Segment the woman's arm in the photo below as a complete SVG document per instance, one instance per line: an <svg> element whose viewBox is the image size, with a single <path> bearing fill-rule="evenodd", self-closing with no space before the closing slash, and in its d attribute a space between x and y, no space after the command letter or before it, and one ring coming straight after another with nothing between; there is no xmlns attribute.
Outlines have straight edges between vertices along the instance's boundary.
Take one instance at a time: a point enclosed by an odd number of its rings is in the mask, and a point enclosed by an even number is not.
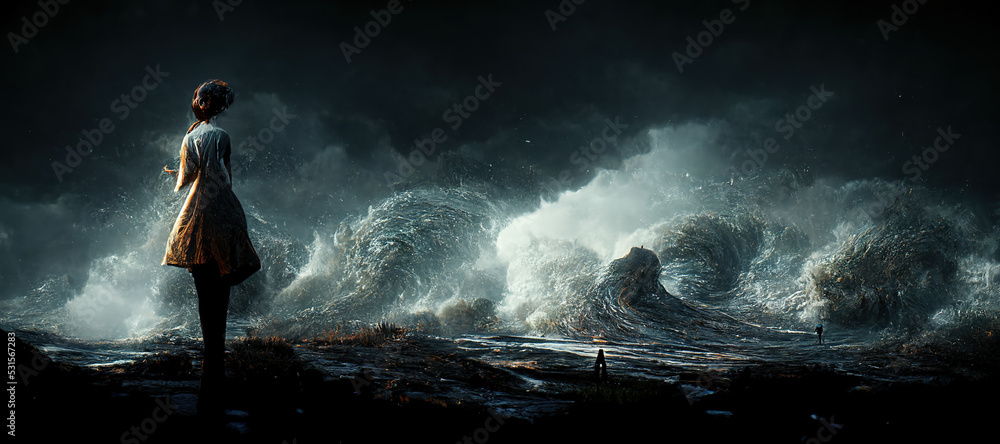
<svg viewBox="0 0 1000 444"><path fill-rule="evenodd" d="M200 156L196 146L196 142L192 141L186 136L182 145L179 169L177 172L177 182L175 188L175 193L180 191L184 186L194 181L197 176L197 172L200 161Z"/></svg>
<svg viewBox="0 0 1000 444"><path fill-rule="evenodd" d="M222 156L223 163L229 175L229 181L231 185L233 179L232 174L230 156L231 158L231 151L230 138L228 134L224 130L220 136L218 148Z"/></svg>

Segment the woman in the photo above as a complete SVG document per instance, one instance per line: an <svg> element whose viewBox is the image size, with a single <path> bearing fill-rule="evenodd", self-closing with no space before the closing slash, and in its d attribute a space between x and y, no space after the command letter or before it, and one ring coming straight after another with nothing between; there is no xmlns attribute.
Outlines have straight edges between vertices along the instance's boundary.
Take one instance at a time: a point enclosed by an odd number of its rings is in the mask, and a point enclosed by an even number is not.
<svg viewBox="0 0 1000 444"><path fill-rule="evenodd" d="M211 79L199 86L194 93L192 108L198 121L190 127L182 142L179 170L171 170L165 166L164 171L177 176L175 192L190 184L187 198L170 234L163 264L187 268L193 276L198 295L199 311L204 347L199 405L213 409L218 407L220 386L224 379L224 356L226 320L231 286L238 284L260 269L260 261L248 236L246 218L242 207L232 190L230 135L215 125L215 119L233 103L233 92L226 82Z"/></svg>

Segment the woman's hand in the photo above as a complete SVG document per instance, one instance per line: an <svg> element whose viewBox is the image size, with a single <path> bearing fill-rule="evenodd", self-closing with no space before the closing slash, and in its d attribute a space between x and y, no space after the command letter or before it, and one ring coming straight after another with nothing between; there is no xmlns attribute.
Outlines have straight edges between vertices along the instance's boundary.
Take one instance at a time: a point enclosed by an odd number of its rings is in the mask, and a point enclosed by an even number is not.
<svg viewBox="0 0 1000 444"><path fill-rule="evenodd" d="M163 171L171 175L175 175L177 174L177 170L172 170L167 167L169 166L164 166L163 169Z"/></svg>

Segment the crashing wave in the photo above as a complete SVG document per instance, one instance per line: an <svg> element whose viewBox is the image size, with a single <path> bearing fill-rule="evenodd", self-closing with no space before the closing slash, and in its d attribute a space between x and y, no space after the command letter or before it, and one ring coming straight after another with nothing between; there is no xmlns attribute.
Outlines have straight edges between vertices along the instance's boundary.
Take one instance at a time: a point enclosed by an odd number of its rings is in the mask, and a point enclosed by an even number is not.
<svg viewBox="0 0 1000 444"><path fill-rule="evenodd" d="M912 201L900 201L886 209L884 218L875 225L846 236L836 251L811 269L809 277L809 291L824 304L825 317L843 325L883 327L893 325L912 327L923 325L934 312L954 300L956 293L956 276L958 261L964 246L960 229L944 218L935 217Z"/></svg>

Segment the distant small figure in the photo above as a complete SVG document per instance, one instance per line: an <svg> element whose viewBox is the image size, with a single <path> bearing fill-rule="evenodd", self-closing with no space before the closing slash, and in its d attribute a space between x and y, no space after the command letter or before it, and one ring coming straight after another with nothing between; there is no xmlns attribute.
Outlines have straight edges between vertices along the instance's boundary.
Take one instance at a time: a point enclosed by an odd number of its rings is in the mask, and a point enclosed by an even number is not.
<svg viewBox="0 0 1000 444"><path fill-rule="evenodd" d="M607 380L607 367L604 353L603 349L599 349L599 350L595 365L595 376L602 380Z"/></svg>
<svg viewBox="0 0 1000 444"><path fill-rule="evenodd" d="M818 336L818 343L821 344L823 343L822 337L823 331L823 325L819 323L815 329L815 331Z"/></svg>

